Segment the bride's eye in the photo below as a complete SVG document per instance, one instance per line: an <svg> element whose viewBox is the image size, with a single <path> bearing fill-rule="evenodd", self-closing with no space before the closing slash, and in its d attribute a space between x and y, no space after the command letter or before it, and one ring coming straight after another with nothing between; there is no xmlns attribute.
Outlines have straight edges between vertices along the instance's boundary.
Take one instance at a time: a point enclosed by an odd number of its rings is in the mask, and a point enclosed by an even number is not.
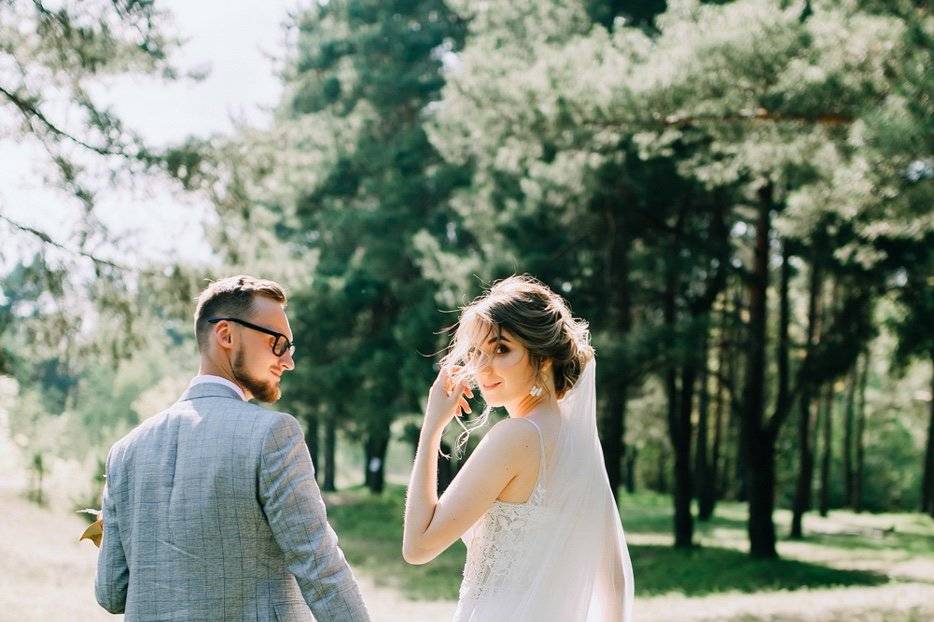
<svg viewBox="0 0 934 622"><path fill-rule="evenodd" d="M509 349L504 346L500 345L498 345L493 353L498 354L505 354L509 352Z"/></svg>

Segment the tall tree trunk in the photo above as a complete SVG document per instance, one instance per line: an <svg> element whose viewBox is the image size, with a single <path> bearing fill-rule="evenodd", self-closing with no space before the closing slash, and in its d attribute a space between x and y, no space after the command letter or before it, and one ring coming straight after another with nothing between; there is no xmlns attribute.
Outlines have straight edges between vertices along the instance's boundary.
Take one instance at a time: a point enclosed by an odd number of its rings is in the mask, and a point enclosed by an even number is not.
<svg viewBox="0 0 934 622"><path fill-rule="evenodd" d="M823 395L821 400L822 404L821 433L822 431L819 509L820 517L828 517L830 506L831 463L833 448L832 436L833 430L834 405L836 400L835 379L830 377L825 383ZM830 292L830 297L825 306L828 318L833 316L837 309L838 290L842 288L839 280L834 280ZM829 320L825 323L829 324Z"/></svg>
<svg viewBox="0 0 934 622"><path fill-rule="evenodd" d="M634 445L627 446L626 457L625 482L625 486L629 494L634 494L636 491L636 468L638 452L638 448Z"/></svg>
<svg viewBox="0 0 934 622"><path fill-rule="evenodd" d="M675 451L675 548L689 548L693 546L693 517L691 511L693 491L691 451L692 429L691 417L693 406L694 387L697 373L693 364L685 364L681 370L681 384L680 388L677 443Z"/></svg>
<svg viewBox="0 0 934 622"><path fill-rule="evenodd" d="M847 377L847 389L845 403L843 441L844 498L846 506L851 509L854 505L853 435L855 398L858 370L858 357Z"/></svg>
<svg viewBox="0 0 934 622"><path fill-rule="evenodd" d="M710 475L710 484L709 489L705 492L704 507L703 512L710 516L714 513L717 501L722 498L723 490L721 483L721 470L723 436L722 403L721 407L717 409L715 418L714 437L712 452Z"/></svg>
<svg viewBox="0 0 934 622"><path fill-rule="evenodd" d="M758 192L755 245L752 271L748 279L749 301L749 322L745 388L741 426L743 453L747 464L749 515L747 527L750 543L750 555L756 558L777 558L773 518L775 479L774 444L764 423L766 330L767 324L767 297L769 277L769 252L770 218L773 205L772 184L767 182Z"/></svg>
<svg viewBox="0 0 934 622"><path fill-rule="evenodd" d="M792 506L792 521L790 535L791 539L799 539L803 538L802 522L804 513L810 509L811 505L813 470L813 451L811 447L811 435L810 424L812 403L810 387L804 387L799 400L799 422L798 431L799 453L799 467L795 493Z"/></svg>
<svg viewBox="0 0 934 622"><path fill-rule="evenodd" d="M728 393L727 406L729 442L730 451L727 455L729 468L724 467L724 490L731 490L730 500L742 502L748 501L748 470L743 432L744 402L744 384L746 374L745 361L748 336L745 321L740 321L738 310L733 325L732 352L727 365L732 390ZM743 361L739 360L742 355Z"/></svg>
<svg viewBox="0 0 934 622"><path fill-rule="evenodd" d="M709 404L708 379L708 336L705 335L703 345L698 387L698 423L695 468L695 485L698 502L698 519L704 521L708 521L712 514L712 507L714 480L715 475L712 468L710 453L708 449L709 427L708 418Z"/></svg>
<svg viewBox="0 0 934 622"><path fill-rule="evenodd" d="M772 421L777 435L778 429L788 417L792 404L790 385L790 371L789 356L790 346L789 329L791 313L790 308L790 289L791 271L789 246L787 240L782 240L782 261L780 270L779 289L779 322L778 326L776 358L777 374L777 387L775 407Z"/></svg>
<svg viewBox="0 0 934 622"><path fill-rule="evenodd" d="M385 429L372 430L364 443L364 451L365 459L364 464L366 485L373 494L380 494L384 490L385 480L385 460L390 435L387 422Z"/></svg>
<svg viewBox="0 0 934 622"><path fill-rule="evenodd" d="M776 536L773 518L775 499L775 443L766 435L759 435L752 441L751 452L749 459L750 475L748 536L750 541L750 555L755 558L772 559L779 557L775 548Z"/></svg>
<svg viewBox="0 0 934 622"><path fill-rule="evenodd" d="M729 409L726 409L728 417L725 429L725 437L724 448L722 452L722 462L720 470L720 480L718 485L719 495L718 499L738 500L739 494L739 486L737 476L737 468L735 461L738 453L735 449L740 446L738 428L738 420L730 414Z"/></svg>
<svg viewBox="0 0 934 622"><path fill-rule="evenodd" d="M863 497L865 477L865 442L866 420L866 398L865 394L868 377L869 363L869 351L867 346L863 351L863 365L859 380L857 391L858 403L857 411L856 448L856 466L854 486L854 510L859 514L863 509Z"/></svg>
<svg viewBox="0 0 934 622"><path fill-rule="evenodd" d="M742 398L742 393L737 389L740 377L745 377L748 370L740 365L740 356L746 353L746 344L749 339L748 335L743 335L742 308L744 301L741 291L737 291L734 298L732 330L733 356L729 357L728 367L729 371L728 375L731 385L734 389L730 391L728 412L734 433L735 441L734 445L735 453L734 463L735 493L734 497L736 501L744 502L748 501L748 470L746 454L747 447L744 441L743 426L743 420L745 409ZM748 360L744 363L748 365Z"/></svg>
<svg viewBox="0 0 934 622"><path fill-rule="evenodd" d="M691 480L691 401L694 373L689 363L682 367L680 392L678 388L678 367L673 342L669 347L669 362L665 375L665 380L667 399L667 415L669 436L674 456L674 532L676 548L690 548L693 544L693 518L691 514L692 485ZM667 266L666 286L663 303L665 324L673 340L677 321L676 298L678 287L678 280L673 266Z"/></svg>
<svg viewBox="0 0 934 622"><path fill-rule="evenodd" d="M772 515L774 509L775 467L775 448L779 432L790 411L791 401L789 386L789 328L790 316L789 285L791 276L790 255L787 240L782 240L782 258L779 281L779 316L777 357L778 383L775 407L772 417L763 427L754 446L754 469L757 473L756 477L764 483L754 488L750 502L750 530L751 554L756 557L767 558L777 557L775 546L775 530ZM752 515L752 505L757 506L758 521L753 526ZM764 353L756 354L764 359Z"/></svg>
<svg viewBox="0 0 934 622"><path fill-rule="evenodd" d="M667 459L666 461L667 452L663 451L659 451L658 456L657 471L657 475L655 483L655 491L661 494L666 494L670 492L666 476L667 470Z"/></svg>
<svg viewBox="0 0 934 622"><path fill-rule="evenodd" d="M932 365L931 392L929 398L929 423L926 449L923 481L922 504L922 511L934 517L934 357L932 357Z"/></svg>
<svg viewBox="0 0 934 622"><path fill-rule="evenodd" d="M305 442L308 447L311 459L315 469L315 478L318 479L320 474L319 471L319 418L317 414L312 414L306 417L307 428L305 435Z"/></svg>
<svg viewBox="0 0 934 622"><path fill-rule="evenodd" d="M821 463L819 511L820 516L824 517L828 516L830 505L831 458L832 452L832 428L834 393L833 381L828 381L825 386L822 413L822 430L823 434Z"/></svg>
<svg viewBox="0 0 934 622"><path fill-rule="evenodd" d="M806 352L798 378L800 387L798 436L799 450L799 468L792 510L792 521L790 537L797 540L803 537L802 522L803 514L810 509L811 504L814 463L813 450L811 446L811 419L813 384L811 379L814 356L814 348L820 328L822 277L821 265L816 257L818 251L814 250L809 286L808 323L805 346Z"/></svg>
<svg viewBox="0 0 934 622"><path fill-rule="evenodd" d="M723 416L725 405L725 401L723 375L725 371L726 345L726 334L725 330L727 321L726 309L724 308L721 314L720 340L717 350L717 362L716 387L714 402L715 417L713 446L711 459L710 486L705 491L704 498L701 503L701 515L713 516L716 503L721 497L723 489L720 484L721 454L721 448L723 440Z"/></svg>
<svg viewBox="0 0 934 622"><path fill-rule="evenodd" d="M624 338L631 330L631 314L629 260L631 240L627 225L623 219L623 211L612 205L603 212L609 234L604 257L607 290L609 297L609 328L620 339ZM603 442L604 460L611 489L616 498L622 479L622 468L625 458L626 411L628 398L628 360L615 360L620 369L605 369L603 384L607 393L606 411L603 420Z"/></svg>
<svg viewBox="0 0 934 622"><path fill-rule="evenodd" d="M44 456L41 451L35 451L33 455L32 468L34 475L35 486L33 492L33 499L37 504L41 506L45 504L44 491L44 485L45 465Z"/></svg>
<svg viewBox="0 0 934 622"><path fill-rule="evenodd" d="M602 370L601 377L606 380L602 383L608 390L607 403L603 429L603 444L604 458L611 489L616 498L622 479L622 467L624 456L623 436L626 401L626 390L625 383L620 381L621 374L610 369L597 368Z"/></svg>
<svg viewBox="0 0 934 622"><path fill-rule="evenodd" d="M322 490L331 492L336 491L336 455L337 429L336 416L330 413L325 420L324 459L324 474Z"/></svg>

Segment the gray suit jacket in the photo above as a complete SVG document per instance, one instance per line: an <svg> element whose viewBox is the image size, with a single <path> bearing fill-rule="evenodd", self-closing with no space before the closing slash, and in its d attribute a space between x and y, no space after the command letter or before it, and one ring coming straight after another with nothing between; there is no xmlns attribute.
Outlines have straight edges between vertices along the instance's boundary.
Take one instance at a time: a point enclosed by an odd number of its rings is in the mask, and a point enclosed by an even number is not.
<svg viewBox="0 0 934 622"><path fill-rule="evenodd" d="M126 621L217 620L353 622L369 620L359 589L329 524L300 426L294 417L243 401L234 390L217 382L192 386L172 407L144 422L112 446L107 459L103 506L105 533L99 555L95 587L97 600L108 612L126 612Z"/></svg>

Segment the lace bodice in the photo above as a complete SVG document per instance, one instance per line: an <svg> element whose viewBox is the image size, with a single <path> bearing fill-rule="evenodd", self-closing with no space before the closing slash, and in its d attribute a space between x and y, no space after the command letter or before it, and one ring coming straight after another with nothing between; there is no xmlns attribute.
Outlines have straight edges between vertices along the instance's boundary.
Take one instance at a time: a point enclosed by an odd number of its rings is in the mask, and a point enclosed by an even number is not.
<svg viewBox="0 0 934 622"><path fill-rule="evenodd" d="M470 603L493 593L514 570L517 562L522 559L526 543L541 518L545 488L544 447L541 430L532 420L524 419L536 427L540 443L540 463L538 479L526 503L513 503L496 500L481 518L464 534L463 539L467 547L467 555L460 592L458 612L465 615L455 615L455 620L468 619L467 614Z"/></svg>

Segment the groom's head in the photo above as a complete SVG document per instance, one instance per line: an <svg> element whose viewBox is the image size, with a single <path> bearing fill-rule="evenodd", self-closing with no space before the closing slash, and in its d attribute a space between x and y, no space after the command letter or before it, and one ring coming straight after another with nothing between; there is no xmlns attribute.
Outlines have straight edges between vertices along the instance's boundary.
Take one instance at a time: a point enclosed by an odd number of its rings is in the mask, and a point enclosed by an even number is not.
<svg viewBox="0 0 934 622"><path fill-rule="evenodd" d="M285 311L287 300L284 290L278 283L245 275L236 275L212 283L199 295L195 315L195 331L202 362L202 372L224 376L240 385L248 395L264 402L275 402L281 396L280 381L283 372L294 368L292 334Z"/></svg>

